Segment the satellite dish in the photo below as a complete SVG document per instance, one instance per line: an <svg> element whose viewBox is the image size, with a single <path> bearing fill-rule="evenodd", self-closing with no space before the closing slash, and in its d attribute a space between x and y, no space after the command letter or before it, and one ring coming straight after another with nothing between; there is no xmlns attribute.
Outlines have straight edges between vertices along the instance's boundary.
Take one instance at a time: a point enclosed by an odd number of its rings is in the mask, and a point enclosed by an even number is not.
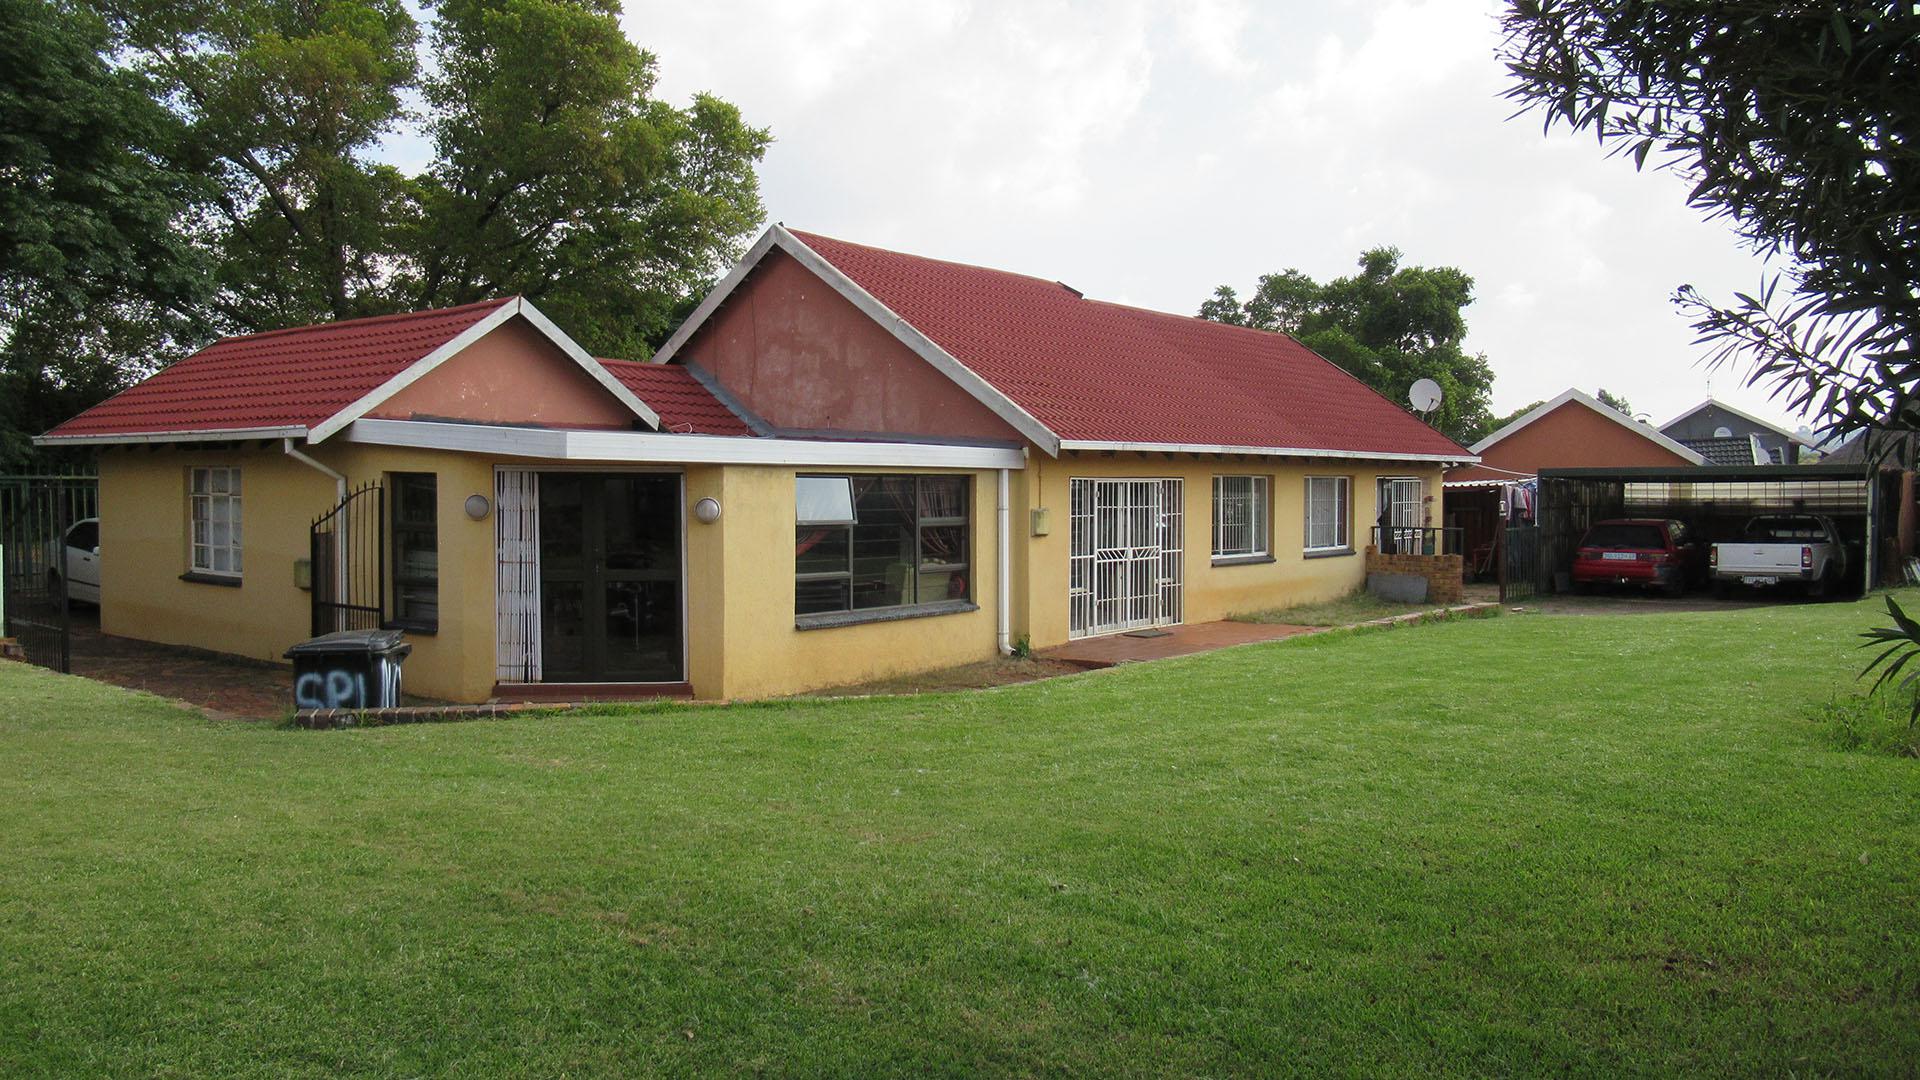
<svg viewBox="0 0 1920 1080"><path fill-rule="evenodd" d="M1413 383L1409 391L1409 403L1414 410L1422 414L1429 413L1439 405L1442 399L1442 390L1437 382L1428 378L1422 378Z"/></svg>
<svg viewBox="0 0 1920 1080"><path fill-rule="evenodd" d="M1733 432L1728 426L1719 426L1714 430L1713 435L1716 438L1729 438L1733 436Z"/></svg>

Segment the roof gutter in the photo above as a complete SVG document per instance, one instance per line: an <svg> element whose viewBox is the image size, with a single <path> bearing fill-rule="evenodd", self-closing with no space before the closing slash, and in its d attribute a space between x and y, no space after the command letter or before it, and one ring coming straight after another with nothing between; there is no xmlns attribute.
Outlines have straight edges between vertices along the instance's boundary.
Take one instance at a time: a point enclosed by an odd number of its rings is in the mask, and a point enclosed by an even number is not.
<svg viewBox="0 0 1920 1080"><path fill-rule="evenodd" d="M1441 454L1342 450L1319 448L1240 446L1229 445L1087 440L1061 440L1060 449L1070 451L1100 451L1214 454L1235 454L1282 457L1301 457L1329 459L1431 462L1447 466L1478 463L1482 458L1473 453Z"/></svg>
<svg viewBox="0 0 1920 1080"><path fill-rule="evenodd" d="M286 455L299 462L332 478L336 486L336 506L345 502L347 493L347 476L327 466L305 453L295 449L292 438L283 438L283 450Z"/></svg>
<svg viewBox="0 0 1920 1080"><path fill-rule="evenodd" d="M252 439L306 437L307 428L299 426L270 427L141 433L115 433L92 435L42 435L33 437L32 444L42 447L81 445L152 445L197 442L219 442Z"/></svg>

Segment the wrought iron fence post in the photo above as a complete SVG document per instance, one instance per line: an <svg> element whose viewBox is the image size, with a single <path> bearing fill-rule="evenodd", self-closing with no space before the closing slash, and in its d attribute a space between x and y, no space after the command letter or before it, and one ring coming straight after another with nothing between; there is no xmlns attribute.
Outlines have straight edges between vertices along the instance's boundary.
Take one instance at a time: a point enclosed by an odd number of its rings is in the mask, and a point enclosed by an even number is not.
<svg viewBox="0 0 1920 1080"><path fill-rule="evenodd" d="M70 527L67 485L64 481L55 481L49 492L55 505L54 558L59 569L57 595L59 634L59 671L64 674L71 673L71 615L69 599L69 568L66 558L66 544L67 532Z"/></svg>

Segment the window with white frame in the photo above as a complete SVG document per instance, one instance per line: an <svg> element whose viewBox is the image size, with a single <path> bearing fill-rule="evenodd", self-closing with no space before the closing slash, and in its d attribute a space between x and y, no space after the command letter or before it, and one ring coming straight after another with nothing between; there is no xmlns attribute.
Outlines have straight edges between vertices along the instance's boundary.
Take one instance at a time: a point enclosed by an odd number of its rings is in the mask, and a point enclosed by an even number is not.
<svg viewBox="0 0 1920 1080"><path fill-rule="evenodd" d="M1268 532L1270 487L1268 476L1217 476L1213 477L1212 554L1215 559L1263 556L1269 554Z"/></svg>
<svg viewBox="0 0 1920 1080"><path fill-rule="evenodd" d="M242 501L241 470L236 467L195 467L190 469L189 502L191 539L190 568L196 573L238 578L242 572Z"/></svg>
<svg viewBox="0 0 1920 1080"><path fill-rule="evenodd" d="M1311 552L1351 551L1350 526L1350 479L1344 476L1316 476L1305 479L1305 551Z"/></svg>

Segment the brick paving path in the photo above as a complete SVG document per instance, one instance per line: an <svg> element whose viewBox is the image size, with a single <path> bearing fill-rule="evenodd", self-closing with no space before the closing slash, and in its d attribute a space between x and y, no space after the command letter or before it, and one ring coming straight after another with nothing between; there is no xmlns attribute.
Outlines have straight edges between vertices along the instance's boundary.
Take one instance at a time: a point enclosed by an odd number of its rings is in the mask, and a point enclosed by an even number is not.
<svg viewBox="0 0 1920 1080"><path fill-rule="evenodd" d="M172 646L107 635L99 631L97 611L79 608L73 613L72 674L132 689L142 690L192 705L217 718L280 719L292 714L292 678L291 667L180 646Z"/></svg>
<svg viewBox="0 0 1920 1080"><path fill-rule="evenodd" d="M1260 624L1223 621L1166 627L1159 636L1137 637L1121 634L1084 639L1038 653L1044 659L1069 663L1088 668L1104 668L1122 663L1167 658L1249 643L1277 640L1318 631L1323 628L1283 624Z"/></svg>

